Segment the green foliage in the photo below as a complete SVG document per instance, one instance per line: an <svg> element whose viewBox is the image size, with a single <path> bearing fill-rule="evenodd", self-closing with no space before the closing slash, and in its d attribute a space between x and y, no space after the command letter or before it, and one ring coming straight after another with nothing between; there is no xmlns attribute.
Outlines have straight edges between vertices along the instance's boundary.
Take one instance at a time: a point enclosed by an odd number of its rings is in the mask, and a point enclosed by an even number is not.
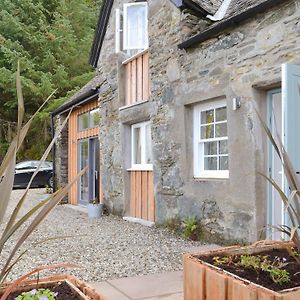
<svg viewBox="0 0 300 300"><path fill-rule="evenodd" d="M262 173L258 173L261 175L267 180L278 193L281 199L289 218L289 222L286 224L271 226L270 227L288 236L291 241L293 241L299 253L300 251L300 237L299 233L300 225L300 182L296 172L295 168L290 159L281 139L277 133L277 141L270 130L257 111L258 116L263 127L271 143L281 162L284 171L285 177L289 187L290 192L284 191L276 182L273 178L269 177ZM300 260L296 257L294 257L298 263L300 266ZM291 252L290 250L287 251Z"/></svg>
<svg viewBox="0 0 300 300"><path fill-rule="evenodd" d="M214 265L216 266L220 266L226 264L230 264L232 260L231 261L231 257L227 256L229 257L221 257L221 258L217 256L215 257L213 257Z"/></svg>
<svg viewBox="0 0 300 300"><path fill-rule="evenodd" d="M259 256L246 255L242 255L238 264L238 265L243 267L246 268L254 268L252 269L257 270L261 268L261 257Z"/></svg>
<svg viewBox="0 0 300 300"><path fill-rule="evenodd" d="M86 170L81 171L75 179L65 187L57 191L46 199L40 202L26 211L21 211L27 198L30 186L36 175L52 148L57 138L57 135L50 143L42 157L39 165L31 178L27 187L21 196L17 204L11 211L7 211L12 192L15 173L16 158L16 154L19 150L38 111L24 124L24 105L22 93L19 64L16 79L17 85L18 121L16 134L12 139L12 141L3 160L0 165L0 224L1 228L0 247L0 251L2 264L0 270L0 285L4 282L9 274L16 265L30 249L21 249L27 239L37 228L45 218L65 196L70 188ZM61 267L77 267L74 265L60 264L62 265L56 265L40 267L23 276L18 279L5 290L1 298L2 300L6 300L13 288L19 284L28 277L43 270ZM9 257L1 257L7 244L12 244L12 246L6 254ZM19 238L12 240L12 239L16 232L20 233ZM59 131L66 125L67 117ZM7 222L5 219L6 212L10 212L7 216Z"/></svg>
<svg viewBox="0 0 300 300"><path fill-rule="evenodd" d="M277 284L282 285L286 283L290 282L290 273L285 270L284 270L277 268L271 268L266 272L269 272L271 279Z"/></svg>
<svg viewBox="0 0 300 300"><path fill-rule="evenodd" d="M22 294L15 298L15 300L45 300L55 300L57 294L48 289L37 289L39 290L34 289L28 292L23 292Z"/></svg>
<svg viewBox="0 0 300 300"><path fill-rule="evenodd" d="M192 237L196 232L197 228L198 229L197 219L194 215L193 217L187 217L183 222L183 236L188 239Z"/></svg>
<svg viewBox="0 0 300 300"><path fill-rule="evenodd" d="M27 114L25 120L40 106L43 100L57 88L58 90L53 101L42 111L33 123L24 146L19 155L19 159L28 158L37 158L42 154L46 144L51 140L50 123L49 113L64 102L94 76L94 71L88 63L88 59L100 6L99 0L71 0L67 1L49 0L0 0L1 9L0 16L0 118L9 121L15 121L17 109L15 83L16 74L15 73L17 60L20 60L22 68L22 83ZM1 135L0 144L7 140ZM40 137L38 146L35 139L36 135Z"/></svg>
<svg viewBox="0 0 300 300"><path fill-rule="evenodd" d="M47 185L46 184L45 190L46 194L52 194L53 193L53 189Z"/></svg>
<svg viewBox="0 0 300 300"><path fill-rule="evenodd" d="M178 217L169 219L164 222L161 226L168 229L171 233L182 236L186 239L197 240L201 240L203 237L203 232L204 230L200 220L193 216L192 217L188 217L183 220L183 221L179 218Z"/></svg>
<svg viewBox="0 0 300 300"><path fill-rule="evenodd" d="M290 276L289 272L284 269L287 264L282 261L278 258L276 258L272 262L267 255L263 256L259 255L251 255L245 254L247 255L236 256L233 258L232 256L218 257L219 256L213 257L213 262L215 266L229 265L233 265L247 269L253 269L258 275L260 270L261 271L268 273L273 282L280 285L290 282Z"/></svg>

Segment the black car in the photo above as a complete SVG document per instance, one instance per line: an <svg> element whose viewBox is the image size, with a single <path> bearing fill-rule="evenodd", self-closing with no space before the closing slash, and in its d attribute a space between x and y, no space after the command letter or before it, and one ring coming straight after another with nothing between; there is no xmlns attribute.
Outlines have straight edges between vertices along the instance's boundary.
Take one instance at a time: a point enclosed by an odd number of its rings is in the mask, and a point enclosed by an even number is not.
<svg viewBox="0 0 300 300"><path fill-rule="evenodd" d="M14 188L26 188L33 174L39 165L39 161L32 160L30 161L24 161L17 163L15 169ZM46 186L53 187L53 164L49 161L44 161L41 166L30 187L44 187Z"/></svg>

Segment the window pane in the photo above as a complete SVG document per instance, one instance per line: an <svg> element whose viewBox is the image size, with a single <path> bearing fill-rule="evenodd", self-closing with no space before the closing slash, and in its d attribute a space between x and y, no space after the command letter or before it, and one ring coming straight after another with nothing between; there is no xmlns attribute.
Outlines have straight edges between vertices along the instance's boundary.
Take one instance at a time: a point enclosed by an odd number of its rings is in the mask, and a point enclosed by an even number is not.
<svg viewBox="0 0 300 300"><path fill-rule="evenodd" d="M133 133L133 144L134 150L133 148L134 153L133 162L135 164L141 164L141 128L137 127L139 128L134 128Z"/></svg>
<svg viewBox="0 0 300 300"><path fill-rule="evenodd" d="M78 118L79 122L79 131L81 131L89 128L89 114L88 112L80 115L79 116Z"/></svg>
<svg viewBox="0 0 300 300"><path fill-rule="evenodd" d="M216 121L226 121L227 119L227 112L226 107L224 107L216 109Z"/></svg>
<svg viewBox="0 0 300 300"><path fill-rule="evenodd" d="M228 146L227 148L228 141L226 140L222 140L224 141L220 141L219 144L219 154L228 154Z"/></svg>
<svg viewBox="0 0 300 300"><path fill-rule="evenodd" d="M100 113L99 109L95 109L90 112L90 124L91 122L90 127L93 128L98 127L100 124Z"/></svg>
<svg viewBox="0 0 300 300"><path fill-rule="evenodd" d="M26 162L21 162L16 165L16 169L26 169L33 168L33 164L32 161L24 161Z"/></svg>
<svg viewBox="0 0 300 300"><path fill-rule="evenodd" d="M204 144L204 154L207 155L217 155L217 143L219 142L207 142L205 143Z"/></svg>
<svg viewBox="0 0 300 300"><path fill-rule="evenodd" d="M213 138L214 136L214 125L209 125L205 126L202 126L201 129L201 139L206 139Z"/></svg>
<svg viewBox="0 0 300 300"><path fill-rule="evenodd" d="M88 141L86 140L79 143L79 152L80 158L79 165L80 171L85 168L88 164ZM86 202L88 202L88 172L86 172L81 176L80 181L80 200Z"/></svg>
<svg viewBox="0 0 300 300"><path fill-rule="evenodd" d="M207 170L217 170L217 157L205 157L204 160L204 169Z"/></svg>
<svg viewBox="0 0 300 300"><path fill-rule="evenodd" d="M215 135L216 139L218 137L227 137L227 123L220 123L222 124L218 124L214 125L216 126L216 137Z"/></svg>
<svg viewBox="0 0 300 300"><path fill-rule="evenodd" d="M201 124L206 124L213 123L214 121L214 110L210 110L206 111L202 111L201 114Z"/></svg>
<svg viewBox="0 0 300 300"><path fill-rule="evenodd" d="M152 148L151 131L151 126L152 125L148 124L145 129L146 138L145 153L145 163L148 164L152 164Z"/></svg>
<svg viewBox="0 0 300 300"><path fill-rule="evenodd" d="M223 156L225 157L220 157L220 170L228 170L228 156Z"/></svg>
<svg viewBox="0 0 300 300"><path fill-rule="evenodd" d="M148 47L147 16L147 6L143 4L144 5L132 5L127 8L127 28L125 28L127 35L127 42L126 49L144 49Z"/></svg>

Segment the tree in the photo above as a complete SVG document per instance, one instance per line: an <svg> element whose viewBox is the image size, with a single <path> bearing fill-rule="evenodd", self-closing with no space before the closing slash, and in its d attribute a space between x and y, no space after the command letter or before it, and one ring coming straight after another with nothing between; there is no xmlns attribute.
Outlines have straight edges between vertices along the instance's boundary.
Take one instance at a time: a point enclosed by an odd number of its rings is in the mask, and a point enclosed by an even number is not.
<svg viewBox="0 0 300 300"><path fill-rule="evenodd" d="M99 1L95 0L0 0L1 9L0 14L0 122L16 122L17 107L15 83L15 75L19 59L21 66L22 83L26 109L28 115L32 114L53 91L57 89L54 99L38 117L29 134L23 150L20 154L19 159L38 159L50 137L50 122L49 113L64 102L94 76L94 71L88 63L88 58L100 5ZM7 134L2 133L2 144L7 141ZM29 143L35 140L31 136L39 136L39 143Z"/></svg>

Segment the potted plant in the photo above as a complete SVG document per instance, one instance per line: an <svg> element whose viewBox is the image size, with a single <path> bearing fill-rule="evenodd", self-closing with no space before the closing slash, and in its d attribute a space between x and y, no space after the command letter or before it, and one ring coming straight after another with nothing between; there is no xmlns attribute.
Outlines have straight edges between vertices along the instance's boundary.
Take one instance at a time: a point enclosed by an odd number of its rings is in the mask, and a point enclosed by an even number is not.
<svg viewBox="0 0 300 300"><path fill-rule="evenodd" d="M185 254L183 259L184 269L184 300L246 300L250 299L261 300L296 300L300 299L300 239L299 235L300 221L300 184L293 166L279 137L277 144L266 124L259 115L259 118L266 132L282 163L285 175L291 191L289 195L285 194L273 179L261 174L277 190L281 197L290 220L291 225L287 224L275 226L275 229L280 231L291 239L287 242L283 241L259 241L251 246L243 247L237 246L229 247L213 251L194 254Z"/></svg>
<svg viewBox="0 0 300 300"><path fill-rule="evenodd" d="M23 279L34 272L45 268L42 267L23 276L11 284L11 283L3 285L0 289L1 300L41 300L66 300L64 299L73 300L108 300L103 296L98 294L92 287L75 277L70 275L55 275L39 279Z"/></svg>
<svg viewBox="0 0 300 300"><path fill-rule="evenodd" d="M66 186L51 194L26 212L21 211L23 205L26 200L30 186L43 162L45 161L61 131L67 122L68 116L56 134L43 155L38 166L29 182L27 187L10 215L8 215L7 222L4 222L13 187L16 161L16 155L22 144L33 120L42 107L46 104L50 97L49 97L36 113L23 126L24 106L21 85L19 66L18 63L17 80L18 110L18 121L16 133L0 166L0 223L1 227L0 246L0 255L3 251L5 246L9 243L15 243L8 254L8 257L1 259L0 278L0 290L1 300L12 299L19 297L19 299L36 300L30 296L41 295L37 300L46 299L51 299L55 292L51 291L54 286L62 284L66 285L75 295L75 290L78 295L76 299L103 300L104 298L86 284L75 278L67 275L55 276L37 281L27 280L27 277L46 269L51 269L61 267L76 267L78 266L68 264L40 267L23 276L14 282L9 284L5 283L7 277L17 264L28 251L20 249L29 236L33 233L46 217L65 196L70 188L86 171L86 169L82 170L75 179ZM15 242L11 238L16 232L20 232L20 236ZM64 299L72 299L68 295L64 295ZM32 292L22 296L22 292ZM15 292L15 297L9 295ZM32 291L34 288L38 292Z"/></svg>
<svg viewBox="0 0 300 300"><path fill-rule="evenodd" d="M90 201L91 202L87 205L88 213L88 217L91 218L100 218L102 216L103 212L103 208L104 204L99 202L99 199L97 197Z"/></svg>

